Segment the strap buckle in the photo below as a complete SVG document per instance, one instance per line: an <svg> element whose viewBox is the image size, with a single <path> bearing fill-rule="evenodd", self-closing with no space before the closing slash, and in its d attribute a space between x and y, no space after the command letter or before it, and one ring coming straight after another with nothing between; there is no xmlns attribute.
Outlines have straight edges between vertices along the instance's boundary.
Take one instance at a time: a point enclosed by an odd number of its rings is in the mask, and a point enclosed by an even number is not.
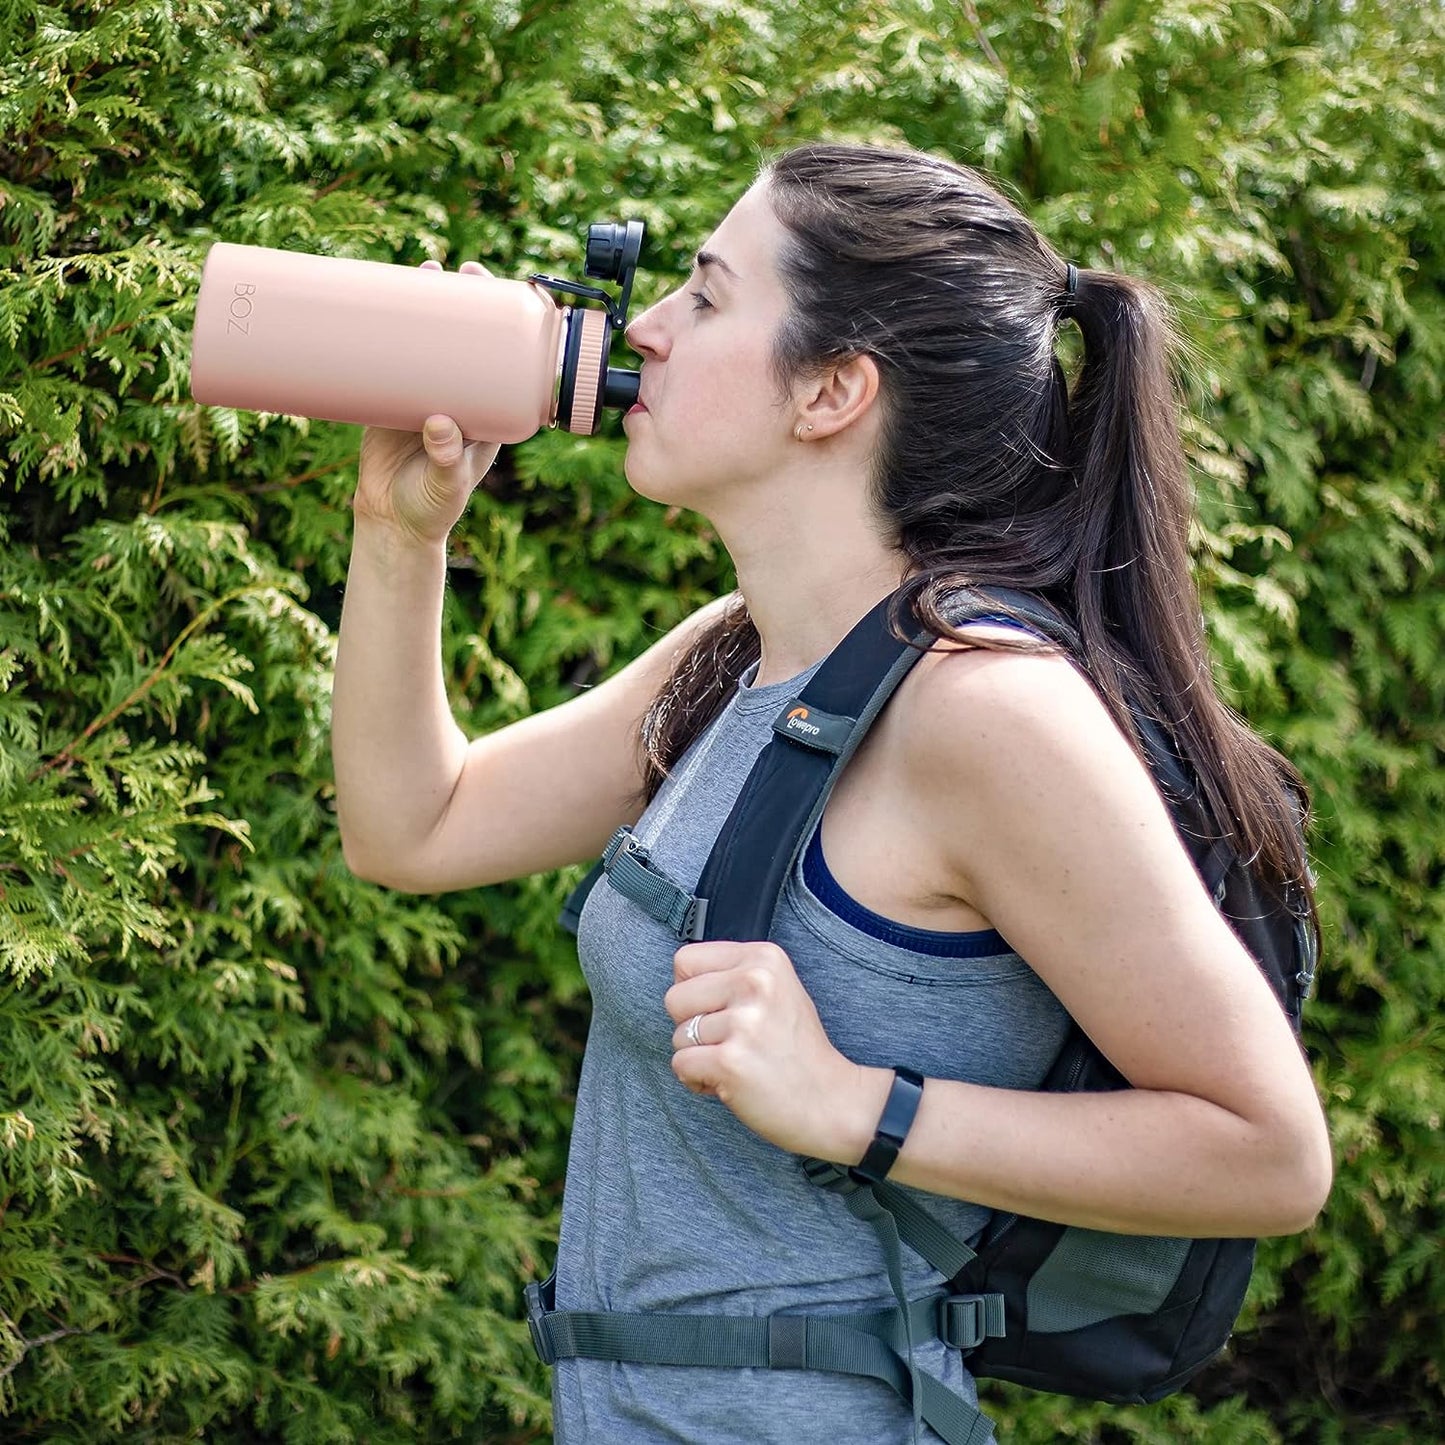
<svg viewBox="0 0 1445 1445"><path fill-rule="evenodd" d="M803 1160L803 1172L811 1183L847 1198L856 1194L861 1190L870 1190L881 1182L864 1175L857 1166L840 1166L814 1158Z"/></svg>
<svg viewBox="0 0 1445 1445"><path fill-rule="evenodd" d="M1298 912L1293 915L1292 926L1300 967L1294 978L1299 990L1301 1005L1311 999L1318 965L1318 950L1313 932L1304 913Z"/></svg>
<svg viewBox="0 0 1445 1445"><path fill-rule="evenodd" d="M610 871L619 853L624 853L637 856L642 863L648 862L650 856L648 850L636 837L630 828L625 825L617 830L604 849L601 860L604 870Z"/></svg>
<svg viewBox="0 0 1445 1445"><path fill-rule="evenodd" d="M988 1337L1003 1337L1005 1332L1002 1294L970 1294L966 1295L945 1295L937 1303L938 1336L948 1346L965 1351L976 1350Z"/></svg>
<svg viewBox="0 0 1445 1445"><path fill-rule="evenodd" d="M813 1185L847 1196L870 1182L863 1179L851 1170L817 1158L807 1158L802 1161L802 1171Z"/></svg>
<svg viewBox="0 0 1445 1445"><path fill-rule="evenodd" d="M533 1282L526 1285L524 1292L527 1322L533 1346L542 1363L547 1366L555 1365L557 1357L546 1324L546 1317L549 1312L544 1296L544 1284Z"/></svg>
<svg viewBox="0 0 1445 1445"><path fill-rule="evenodd" d="M687 906L679 930L679 935L687 941L700 941L704 939L709 900L693 896Z"/></svg>

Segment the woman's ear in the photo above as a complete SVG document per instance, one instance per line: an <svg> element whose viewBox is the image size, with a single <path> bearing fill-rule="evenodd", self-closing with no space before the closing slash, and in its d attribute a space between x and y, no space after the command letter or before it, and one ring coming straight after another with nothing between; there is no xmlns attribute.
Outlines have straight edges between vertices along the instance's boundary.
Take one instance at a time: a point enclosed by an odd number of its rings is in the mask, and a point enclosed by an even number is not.
<svg viewBox="0 0 1445 1445"><path fill-rule="evenodd" d="M800 431L810 440L819 440L839 433L872 413L880 388L880 375L876 361L871 355L857 354L836 364L818 376L811 378L799 388L795 436Z"/></svg>

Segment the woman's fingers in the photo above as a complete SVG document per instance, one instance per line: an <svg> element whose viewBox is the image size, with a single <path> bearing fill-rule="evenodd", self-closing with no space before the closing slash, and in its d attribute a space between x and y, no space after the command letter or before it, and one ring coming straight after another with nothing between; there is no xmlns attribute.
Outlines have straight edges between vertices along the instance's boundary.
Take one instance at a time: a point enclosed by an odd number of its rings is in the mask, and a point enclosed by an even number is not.
<svg viewBox="0 0 1445 1445"><path fill-rule="evenodd" d="M711 1012L725 1008L734 996L734 981L726 971L699 976L674 984L665 994L663 1002L668 1014L675 1023L681 1023L698 1013Z"/></svg>
<svg viewBox="0 0 1445 1445"><path fill-rule="evenodd" d="M715 1046L724 1042L730 1036L731 1022L727 1011L699 1011L674 1029L672 1037L672 1047L675 1052L685 1049ZM694 1019L696 1023L694 1037Z"/></svg>
<svg viewBox="0 0 1445 1445"><path fill-rule="evenodd" d="M409 536L429 542L443 539L460 518L474 489L495 461L500 448L492 442L468 440L453 417L438 413L426 418L417 432L370 427L364 430L355 505L357 512L398 526ZM488 274L481 262L468 261L459 270L472 277ZM420 269L441 273L446 268L437 260L420 262Z"/></svg>

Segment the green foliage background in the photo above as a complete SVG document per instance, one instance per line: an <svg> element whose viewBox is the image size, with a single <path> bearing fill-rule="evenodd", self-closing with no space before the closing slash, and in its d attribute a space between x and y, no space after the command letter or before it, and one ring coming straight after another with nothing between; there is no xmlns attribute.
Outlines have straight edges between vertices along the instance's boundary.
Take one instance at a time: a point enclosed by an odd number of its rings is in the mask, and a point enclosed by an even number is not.
<svg viewBox="0 0 1445 1445"><path fill-rule="evenodd" d="M414 0L2 2L0 31L0 1438L59 1442L539 1440L548 1437L546 1383L517 1320L520 1282L549 1260L586 1004L571 948L552 925L564 878L421 901L359 884L342 866L330 804L327 703L358 430L198 408L187 396L188 333L200 262L215 239L397 260L484 258L503 274L579 273L588 221L638 215L650 226L640 300L668 285L768 148L820 133L907 141L989 167L1068 255L1152 276L1174 298L1189 338L1190 440L1203 506L1196 548L1221 679L1241 708L1296 759L1315 787L1327 959L1308 1037L1336 1139L1339 1183L1316 1229L1265 1247L1245 1331L1191 1393L1145 1411L991 1391L1007 1442L1425 1442L1443 1439L1445 1112L1445 777L1439 507L1445 334L1441 7L1400 0L995 0L721 4L711 0ZM454 537L445 649L458 715L479 730L563 699L727 583L727 561L706 529L629 494L617 434L588 442L548 433L508 453Z"/></svg>

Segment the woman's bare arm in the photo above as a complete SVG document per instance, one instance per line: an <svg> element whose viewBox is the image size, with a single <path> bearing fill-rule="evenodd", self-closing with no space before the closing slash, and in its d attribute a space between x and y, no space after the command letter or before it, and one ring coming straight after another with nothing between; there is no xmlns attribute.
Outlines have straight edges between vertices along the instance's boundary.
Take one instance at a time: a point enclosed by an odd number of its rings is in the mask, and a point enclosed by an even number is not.
<svg viewBox="0 0 1445 1445"><path fill-rule="evenodd" d="M443 543L420 543L389 526L358 518L341 629L333 702L333 746L340 826L347 864L362 877L407 891L436 892L499 881L594 857L621 823L634 820L642 807L638 731L641 718L686 641L723 603L702 609L613 677L573 700L469 742L451 715L443 678L439 641L445 566Z"/></svg>
<svg viewBox="0 0 1445 1445"><path fill-rule="evenodd" d="M704 608L611 679L566 704L469 742L451 714L442 668L440 644L448 536L498 453L496 445L465 441L453 420L441 415L428 418L422 434L368 427L363 434L352 553L342 616L333 696L332 747L344 857L358 875L404 891L435 892L493 882L586 859L597 854L617 827L640 811L642 778L637 746L637 726L682 646L722 603ZM462 272L482 275L483 267L468 261Z"/></svg>
<svg viewBox="0 0 1445 1445"><path fill-rule="evenodd" d="M900 764L896 819L881 825L897 846L943 859L947 891L998 928L1135 1088L1113 1092L1061 1094L988 1087L937 1077L928 1079L919 1112L890 1176L902 1183L998 1209L1114 1232L1194 1236L1255 1236L1303 1229L1322 1206L1332 1177L1327 1131L1307 1067L1273 991L1208 897L1145 770L1086 683L1063 659L982 652L935 653L921 662L899 692L885 735ZM753 1130L789 1151L853 1166L866 1152L893 1080L892 1070L854 1064L833 1046L788 956L773 943L708 941L679 948L664 1006L673 1023L673 1069L688 1088L715 1096ZM703 1027L695 1038L684 1025L696 1016Z"/></svg>
<svg viewBox="0 0 1445 1445"><path fill-rule="evenodd" d="M1005 935L1135 1088L1110 1095L1047 1095L932 1080L894 1175L902 1182L1012 1210L1120 1232L1260 1235L1304 1228L1324 1202L1332 1175L1328 1135L1309 1071L1270 986L1209 899L1148 776L1088 684L1066 660L977 652L932 657L922 666L904 743L916 761L920 832L951 856L963 895Z"/></svg>

